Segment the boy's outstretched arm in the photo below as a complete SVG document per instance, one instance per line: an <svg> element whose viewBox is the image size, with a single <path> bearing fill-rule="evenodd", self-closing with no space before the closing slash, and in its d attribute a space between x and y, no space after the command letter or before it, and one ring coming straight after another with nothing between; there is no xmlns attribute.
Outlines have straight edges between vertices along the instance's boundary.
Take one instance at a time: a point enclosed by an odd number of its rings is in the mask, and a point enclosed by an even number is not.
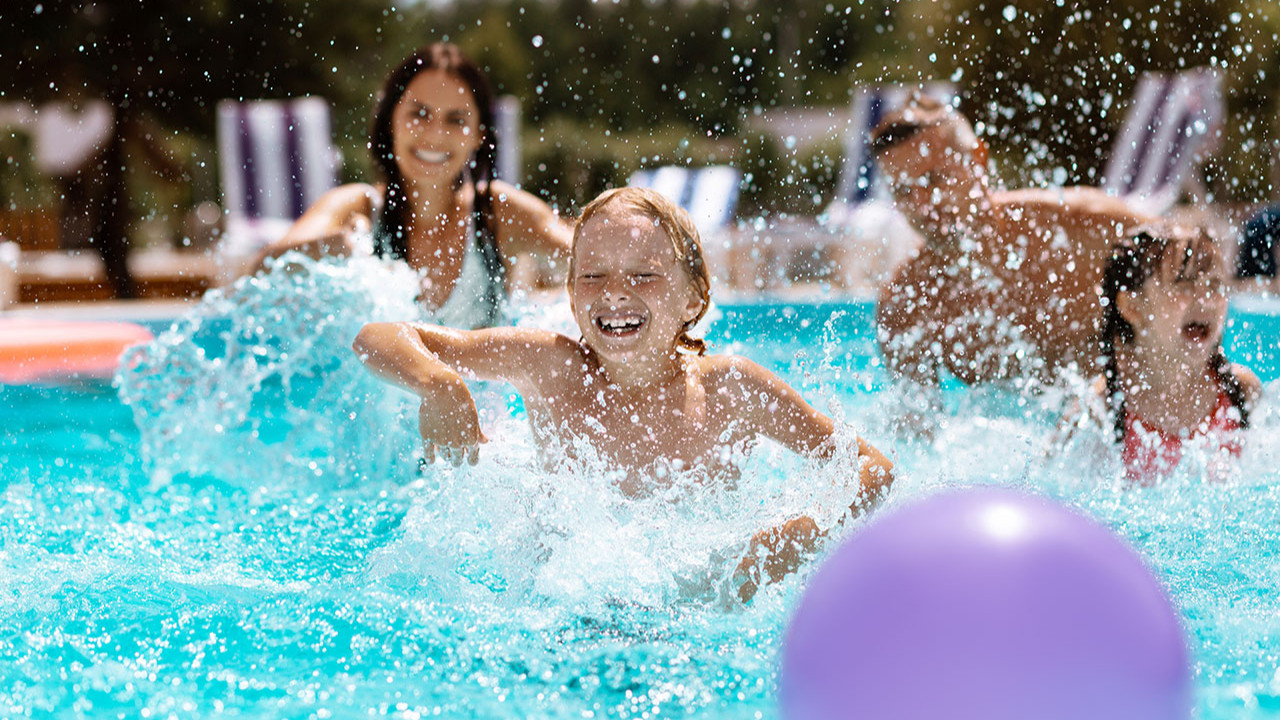
<svg viewBox="0 0 1280 720"><path fill-rule="evenodd" d="M533 356L551 334L507 328L467 331L409 323L372 323L362 327L353 344L353 349L368 368L381 379L409 390L422 398L419 419L427 462L433 461L436 451L456 466L466 460L474 464L478 459L478 446L487 440L481 431L475 404L463 378L509 380L523 392L528 390Z"/></svg>
<svg viewBox="0 0 1280 720"><path fill-rule="evenodd" d="M825 459L830 458L836 450L832 440L835 430L834 422L807 403L797 391L772 373L749 360L731 358L729 392L736 418L745 422L752 431L769 437L798 453ZM800 516L756 534L735 573L742 581L738 589L739 598L746 603L753 597L762 583L776 582L793 571L816 550L819 541L825 534L810 517ZM880 498L893 481L892 462L872 445L857 438L861 491L849 508L855 515Z"/></svg>
<svg viewBox="0 0 1280 720"><path fill-rule="evenodd" d="M831 457L835 450L831 440L835 430L835 422L808 404L796 390L775 375L754 362L739 357L732 359L732 374L738 386L731 393L737 415L755 432L769 437L798 453L825 459ZM863 489L860 499L864 502L875 502L893 482L893 463L870 443L858 437L860 468L860 483Z"/></svg>

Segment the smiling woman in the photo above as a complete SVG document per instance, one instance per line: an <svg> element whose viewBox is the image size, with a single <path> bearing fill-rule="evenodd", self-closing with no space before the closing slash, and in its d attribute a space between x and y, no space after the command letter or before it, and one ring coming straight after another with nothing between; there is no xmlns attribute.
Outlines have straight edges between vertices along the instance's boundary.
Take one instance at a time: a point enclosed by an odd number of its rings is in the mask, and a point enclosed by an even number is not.
<svg viewBox="0 0 1280 720"><path fill-rule="evenodd" d="M485 74L454 45L439 43L421 49L406 59L388 76L374 114L369 147L382 181L377 186L360 183L341 186L327 193L297 221L283 240L265 251L263 259L297 249L314 257L352 254L362 247L361 238L372 234L374 251L383 256L403 260L420 273L422 283L421 302L441 324L459 327L491 326L500 318L507 271L517 255L527 253L557 260L567 255L571 229L550 207L533 196L493 177L496 143L491 94Z"/></svg>

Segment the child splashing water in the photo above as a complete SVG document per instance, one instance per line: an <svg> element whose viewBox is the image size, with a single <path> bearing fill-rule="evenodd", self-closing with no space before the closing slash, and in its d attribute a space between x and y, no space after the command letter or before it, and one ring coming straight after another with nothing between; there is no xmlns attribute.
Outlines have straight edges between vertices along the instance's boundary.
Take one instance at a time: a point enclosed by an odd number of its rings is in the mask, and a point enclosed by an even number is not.
<svg viewBox="0 0 1280 720"><path fill-rule="evenodd" d="M428 462L438 455L456 465L478 462L479 445L485 442L474 401L463 378L509 381L523 397L536 441L545 460L571 458L576 442L584 440L608 463L626 472L619 489L629 497L643 497L656 489L665 468L698 472L708 479L732 477L732 449L763 435L798 453L825 459L835 454L835 422L812 408L794 389L763 368L741 357L705 354L705 344L687 334L709 308L709 282L696 229L685 212L656 192L635 187L607 191L585 207L574 231L568 287L572 312L581 332L580 340L543 330L510 327L471 331L408 323L373 323L362 328L353 347L374 374L421 396L420 427ZM760 580L775 581L795 569L822 534L812 519L803 516L757 534L739 569L741 599L750 599ZM890 461L861 438L857 439L861 491L851 507L877 499L892 481Z"/></svg>
<svg viewBox="0 0 1280 720"><path fill-rule="evenodd" d="M1182 458L1184 446L1195 441L1216 459L1240 455L1239 430L1248 426L1249 411L1260 395L1261 383L1252 370L1226 360L1221 343L1227 308L1221 259L1215 243L1203 230L1158 223L1138 229L1129 239L1117 245L1105 270L1102 289L1104 317L1100 343L1104 374L1096 379L1091 390L1106 408L1098 416L1110 416L1116 443L1120 442L1128 480L1146 484L1170 473Z"/></svg>

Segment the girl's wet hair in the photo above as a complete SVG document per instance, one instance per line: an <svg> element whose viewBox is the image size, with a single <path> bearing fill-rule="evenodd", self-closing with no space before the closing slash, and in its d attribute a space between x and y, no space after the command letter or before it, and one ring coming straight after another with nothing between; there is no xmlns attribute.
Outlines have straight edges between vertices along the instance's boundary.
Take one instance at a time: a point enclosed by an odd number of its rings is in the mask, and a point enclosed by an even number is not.
<svg viewBox="0 0 1280 720"><path fill-rule="evenodd" d="M435 43L419 49L408 57L390 73L382 88L372 121L369 146L375 167L386 186L380 226L374 240L380 253L403 259L407 258L407 240L406 233L411 205L408 201L404 178L394 153L393 114L411 82L419 73L430 70L441 70L455 77L470 90L479 113L480 142L476 153L457 179L458 187L469 179L479 190L493 178L496 154L492 92L486 74L452 43Z"/></svg>
<svg viewBox="0 0 1280 720"><path fill-rule="evenodd" d="M702 306L696 317L687 322L677 340L679 348L700 355L706 354L706 341L689 336L689 332L702 318L710 307L710 282L697 229L686 212L662 194L646 188L624 187L606 191L590 202L583 210L575 225L573 242L575 251L571 254L569 268L569 284L575 276L574 259L583 228L589 219L611 204L619 204L656 222L670 240L677 259L699 292L703 301Z"/></svg>
<svg viewBox="0 0 1280 720"><path fill-rule="evenodd" d="M1194 282L1207 272L1216 272L1219 259L1216 241L1205 229L1158 222L1140 227L1115 245L1104 271L1101 290L1103 309L1102 327L1099 337L1099 361L1103 366L1108 402L1113 412L1117 442L1123 441L1125 416L1124 391L1120 384L1116 355L1116 343L1127 344L1135 338L1134 328L1119 311L1118 298L1121 292L1137 293L1156 273L1173 271L1167 280ZM1240 427L1248 427L1248 416L1243 388L1235 376L1219 342L1209 361L1209 369L1233 406L1240 412Z"/></svg>

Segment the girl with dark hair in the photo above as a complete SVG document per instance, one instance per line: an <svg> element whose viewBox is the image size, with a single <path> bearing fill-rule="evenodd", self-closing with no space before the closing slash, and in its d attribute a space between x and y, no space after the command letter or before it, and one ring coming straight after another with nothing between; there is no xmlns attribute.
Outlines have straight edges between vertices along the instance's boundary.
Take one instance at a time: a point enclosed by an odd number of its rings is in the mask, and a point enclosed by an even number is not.
<svg viewBox="0 0 1280 720"><path fill-rule="evenodd" d="M1094 382L1093 390L1104 403L1131 482L1149 483L1170 472L1182 458L1184 445L1194 441L1217 456L1237 456L1241 449L1238 431L1249 426L1249 411L1261 392L1261 382L1250 369L1227 361L1221 343L1227 308L1222 261L1216 242L1203 230L1166 224L1144 226L1116 246L1104 271L1102 289L1103 323L1098 341L1103 374Z"/></svg>
<svg viewBox="0 0 1280 720"><path fill-rule="evenodd" d="M298 249L313 257L350 254L358 248L357 238L372 233L374 251L383 256L403 260L422 275L422 300L440 323L460 327L490 326L500 320L500 305L506 294L506 273L516 256L525 253L557 260L567 257L573 230L550 207L533 196L493 177L496 143L491 93L485 74L453 44L439 43L424 47L404 60L387 78L374 114L369 145L381 184L348 184L329 191L294 224L284 239L266 250L263 258Z"/></svg>

